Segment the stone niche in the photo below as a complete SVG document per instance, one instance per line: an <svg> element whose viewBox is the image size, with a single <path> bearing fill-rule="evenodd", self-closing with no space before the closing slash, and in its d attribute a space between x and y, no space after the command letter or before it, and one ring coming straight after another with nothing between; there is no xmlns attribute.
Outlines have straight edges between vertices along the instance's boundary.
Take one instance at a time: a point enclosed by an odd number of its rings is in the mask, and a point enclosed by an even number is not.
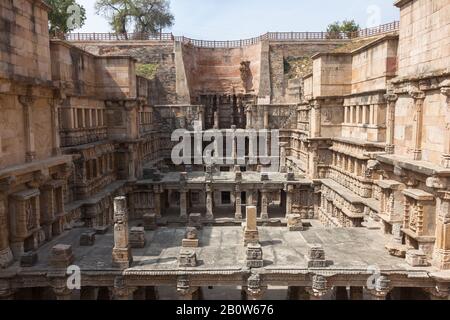
<svg viewBox="0 0 450 320"><path fill-rule="evenodd" d="M39 236L40 224L40 206L39 201L40 191L37 189L28 189L14 194L10 196L9 206L10 218L11 242L11 248L16 259L20 259L21 255L25 252L35 250L37 249L41 240Z"/></svg>

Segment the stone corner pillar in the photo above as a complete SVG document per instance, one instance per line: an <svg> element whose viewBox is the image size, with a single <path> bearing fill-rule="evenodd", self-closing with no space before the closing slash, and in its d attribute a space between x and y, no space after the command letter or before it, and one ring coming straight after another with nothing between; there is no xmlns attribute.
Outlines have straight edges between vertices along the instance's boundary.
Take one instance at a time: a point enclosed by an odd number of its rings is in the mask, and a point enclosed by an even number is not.
<svg viewBox="0 0 450 320"><path fill-rule="evenodd" d="M212 220L214 219L213 206L213 189L211 185L207 185L206 188L206 216L207 220Z"/></svg>
<svg viewBox="0 0 450 320"><path fill-rule="evenodd" d="M434 287L433 288L429 288L423 289L428 293L429 293L430 300L439 300L443 301L450 300L450 287L449 289L450 284L446 283L448 284L438 284Z"/></svg>
<svg viewBox="0 0 450 320"><path fill-rule="evenodd" d="M394 94L391 93L384 96L387 102L387 120L386 143L386 153L390 154L394 154L395 150L394 140L395 132L395 109L396 103L398 99L398 95Z"/></svg>
<svg viewBox="0 0 450 320"><path fill-rule="evenodd" d="M129 240L128 217L127 201L125 197L118 197L114 199L114 246L112 254L112 265L117 268L124 269L129 268L133 260Z"/></svg>
<svg viewBox="0 0 450 320"><path fill-rule="evenodd" d="M310 300L320 300L327 294L329 290L328 286L328 282L326 278L324 276L320 275L315 275L316 276L313 276L312 285L313 286L309 287L304 288L309 295Z"/></svg>
<svg viewBox="0 0 450 320"><path fill-rule="evenodd" d="M267 220L269 219L268 208L269 197L268 196L268 192L267 190L263 190L262 192L261 190L261 219L263 220Z"/></svg>
<svg viewBox="0 0 450 320"><path fill-rule="evenodd" d="M193 300L199 297L198 291L199 293L200 289L201 288L191 286L189 278L186 276L179 276L177 280L177 291L179 299L180 300Z"/></svg>

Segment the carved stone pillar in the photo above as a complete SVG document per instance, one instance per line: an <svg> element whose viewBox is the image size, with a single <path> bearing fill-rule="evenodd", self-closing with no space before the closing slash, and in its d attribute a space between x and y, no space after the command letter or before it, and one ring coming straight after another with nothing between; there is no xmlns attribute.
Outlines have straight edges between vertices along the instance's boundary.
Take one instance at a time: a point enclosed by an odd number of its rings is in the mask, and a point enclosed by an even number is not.
<svg viewBox="0 0 450 320"><path fill-rule="evenodd" d="M446 121L445 119L446 126L446 130L444 144L445 142L444 148L444 152L442 156L442 166L446 168L450 168L450 87L446 87L441 89L441 93L447 98L447 104Z"/></svg>
<svg viewBox="0 0 450 320"><path fill-rule="evenodd" d="M11 287L8 281L6 280L0 280L0 300L14 300L14 296L15 292Z"/></svg>
<svg viewBox="0 0 450 320"><path fill-rule="evenodd" d="M287 143L281 143L280 152L280 172L282 173L286 173L287 171L287 150L286 152Z"/></svg>
<svg viewBox="0 0 450 320"><path fill-rule="evenodd" d="M262 285L262 281L259 274L254 274L248 278L247 285L248 286L244 288L246 293L247 299L248 300L262 300L267 289L267 286Z"/></svg>
<svg viewBox="0 0 450 320"><path fill-rule="evenodd" d="M64 100L59 99L55 99L57 100L51 105L51 119L52 141L52 152L53 156L55 156L60 155L61 151L60 150L60 139L59 130L60 126L59 121L59 116L60 106L63 101Z"/></svg>
<svg viewBox="0 0 450 320"><path fill-rule="evenodd" d="M179 298L179 300L194 300L196 296L195 294L200 289L197 287L193 287L190 285L190 281L188 277L186 276L179 276L177 280L177 291Z"/></svg>
<svg viewBox="0 0 450 320"><path fill-rule="evenodd" d="M0 269L8 267L13 261L13 255L9 245L9 231L7 215L6 201L1 194L0 197Z"/></svg>
<svg viewBox="0 0 450 320"><path fill-rule="evenodd" d="M449 284L438 284L436 287L423 289L429 293L430 300L442 300L446 301L450 299Z"/></svg>
<svg viewBox="0 0 450 320"><path fill-rule="evenodd" d="M290 185L289 184L286 188L285 193L286 191L286 217L288 217L292 212L292 205L294 189L294 186Z"/></svg>
<svg viewBox="0 0 450 320"><path fill-rule="evenodd" d="M180 218L183 219L187 219L187 214L188 210L187 205L188 207L187 200L187 190L180 190Z"/></svg>
<svg viewBox="0 0 450 320"><path fill-rule="evenodd" d="M390 286L390 281L387 277L383 276L379 276L376 280L375 283L375 287L373 288L368 288L368 292L369 292L372 298L372 300L386 300L387 296L392 289Z"/></svg>
<svg viewBox="0 0 450 320"><path fill-rule="evenodd" d="M241 190L239 185L237 185L235 189L235 218L236 220L240 220L243 218L242 213L242 203L241 194Z"/></svg>
<svg viewBox="0 0 450 320"><path fill-rule="evenodd" d="M213 191L212 186L208 185L206 187L206 217L208 220L212 220L214 219L213 208Z"/></svg>
<svg viewBox="0 0 450 320"><path fill-rule="evenodd" d="M251 129L252 127L252 110L251 106L247 106L246 111L246 119L247 117L246 129Z"/></svg>
<svg viewBox="0 0 450 320"><path fill-rule="evenodd" d="M129 267L133 260L131 249L129 242L128 215L127 203L125 197L118 197L114 199L114 246L112 254L112 266L122 269L130 268Z"/></svg>
<svg viewBox="0 0 450 320"><path fill-rule="evenodd" d="M264 110L264 129L269 129L269 112L268 110Z"/></svg>
<svg viewBox="0 0 450 320"><path fill-rule="evenodd" d="M25 155L25 162L33 162L36 158L35 143L35 139L33 129L33 116L32 111L34 100L33 96L19 96L19 101L23 108L24 129Z"/></svg>
<svg viewBox="0 0 450 320"><path fill-rule="evenodd" d="M394 154L395 150L394 142L395 132L395 109L396 103L398 99L398 96L394 94L388 94L384 96L387 101L387 119L386 142L386 152L389 154Z"/></svg>
<svg viewBox="0 0 450 320"><path fill-rule="evenodd" d="M422 160L422 144L423 122L423 107L424 101L426 96L424 92L420 91L414 91L409 93L414 100L415 110L414 118L413 133L413 139L414 145L413 150L413 160Z"/></svg>
<svg viewBox="0 0 450 320"><path fill-rule="evenodd" d="M434 252L433 263L438 268L446 270L450 269L450 191L444 191L439 193L439 197L437 199L436 214L437 212L436 225L436 239Z"/></svg>
<svg viewBox="0 0 450 320"><path fill-rule="evenodd" d="M63 300L61 301L67 300L71 300L72 298L72 290L68 288L67 283L67 278L63 277L59 278L55 278L51 280L51 285L54 293L56 297L56 300Z"/></svg>
<svg viewBox="0 0 450 320"><path fill-rule="evenodd" d="M261 219L263 220L267 220L269 219L268 210L268 191L264 190L262 191L261 192Z"/></svg>
<svg viewBox="0 0 450 320"><path fill-rule="evenodd" d="M155 212L157 218L161 218L162 216L161 200L161 196L163 192L161 187L160 186L156 186L155 185L153 194L154 198L154 202Z"/></svg>
<svg viewBox="0 0 450 320"><path fill-rule="evenodd" d="M310 297L310 300L320 300L327 294L329 289L327 287L327 279L324 277L320 275L314 275L313 280L312 287L305 288L307 289L305 290L309 293Z"/></svg>
<svg viewBox="0 0 450 320"><path fill-rule="evenodd" d="M138 289L135 287L128 287L125 282L124 278L120 276L119 276L115 278L114 283L114 287L110 288L113 300L133 300L134 294L134 292Z"/></svg>

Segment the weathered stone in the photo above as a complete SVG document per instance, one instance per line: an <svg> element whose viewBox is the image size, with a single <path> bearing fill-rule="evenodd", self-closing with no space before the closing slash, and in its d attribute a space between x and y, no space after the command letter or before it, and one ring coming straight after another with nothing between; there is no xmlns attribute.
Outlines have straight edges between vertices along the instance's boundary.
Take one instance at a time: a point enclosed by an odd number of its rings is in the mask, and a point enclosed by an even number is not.
<svg viewBox="0 0 450 320"><path fill-rule="evenodd" d="M32 251L24 253L21 257L20 264L21 267L33 267L38 261L38 256L37 252L33 251Z"/></svg>
<svg viewBox="0 0 450 320"><path fill-rule="evenodd" d="M89 231L82 233L82 235L80 237L80 246L93 246L95 243L95 238L96 232L94 231Z"/></svg>
<svg viewBox="0 0 450 320"><path fill-rule="evenodd" d="M145 238L145 231L144 227L132 227L130 231L130 244L131 248L144 248L145 246L146 241Z"/></svg>
<svg viewBox="0 0 450 320"><path fill-rule="evenodd" d="M191 227L198 229L202 229L203 226L201 221L202 219L202 217L200 213L193 213L189 215L189 217L188 226Z"/></svg>
<svg viewBox="0 0 450 320"><path fill-rule="evenodd" d="M94 228L96 234L99 235L103 235L107 233L109 229L109 227L107 226L99 226Z"/></svg>
<svg viewBox="0 0 450 320"><path fill-rule="evenodd" d="M399 244L395 243L389 243L384 247L388 250L389 254L396 257L405 258L405 256L407 252L407 247L404 245Z"/></svg>
<svg viewBox="0 0 450 320"><path fill-rule="evenodd" d="M324 247L320 245L311 245L309 248L307 257L306 258L308 265L309 268L323 268L327 267L331 263L330 262L326 260Z"/></svg>
<svg viewBox="0 0 450 320"><path fill-rule="evenodd" d="M193 240L198 239L198 230L196 228L192 227L188 227L186 230L185 237L186 239Z"/></svg>
<svg viewBox="0 0 450 320"><path fill-rule="evenodd" d="M156 214L152 214L154 213L150 214L145 214L143 217L143 221L145 230L148 231L152 231L157 229L157 218Z"/></svg>
<svg viewBox="0 0 450 320"><path fill-rule="evenodd" d="M406 253L406 261L410 266L415 267L424 267L429 266L428 259L427 261L427 256L423 251L419 250L408 250Z"/></svg>
<svg viewBox="0 0 450 320"><path fill-rule="evenodd" d="M246 260L246 264L248 268L262 268L264 264L263 259L263 253L262 248L260 244L253 244L251 243L247 245Z"/></svg>
<svg viewBox="0 0 450 320"><path fill-rule="evenodd" d="M58 268L66 268L71 265L74 261L75 259L72 250L72 246L70 245L66 245L58 244L53 247L51 251L50 261L50 265L53 267Z"/></svg>
<svg viewBox="0 0 450 320"><path fill-rule="evenodd" d="M197 255L195 250L188 249L182 248L184 249L181 249L178 261L179 267L196 267L197 265Z"/></svg>
<svg viewBox="0 0 450 320"><path fill-rule="evenodd" d="M291 214L287 216L287 223L289 231L302 231L304 230L302 221L301 216L302 215L296 214Z"/></svg>

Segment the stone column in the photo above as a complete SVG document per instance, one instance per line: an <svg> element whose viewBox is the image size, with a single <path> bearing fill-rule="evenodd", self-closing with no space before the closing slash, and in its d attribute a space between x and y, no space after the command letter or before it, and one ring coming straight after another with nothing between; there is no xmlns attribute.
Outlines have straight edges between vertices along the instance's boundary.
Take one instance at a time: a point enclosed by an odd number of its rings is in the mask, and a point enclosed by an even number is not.
<svg viewBox="0 0 450 320"><path fill-rule="evenodd" d="M286 168L287 160L287 156L286 151L287 143L281 143L280 146L280 172L282 173L286 173L287 171L287 166Z"/></svg>
<svg viewBox="0 0 450 320"><path fill-rule="evenodd" d="M217 112L214 112L214 129L217 129L215 130L219 129L219 111L215 111Z"/></svg>
<svg viewBox="0 0 450 320"><path fill-rule="evenodd" d="M246 125L246 129L251 129L252 127L252 113L251 106L247 106L246 113L247 122Z"/></svg>
<svg viewBox="0 0 450 320"><path fill-rule="evenodd" d="M212 186L208 185L206 187L206 217L208 220L212 220L214 219L213 206L213 191Z"/></svg>
<svg viewBox="0 0 450 320"><path fill-rule="evenodd" d="M268 110L264 110L264 129L269 129L269 112ZM267 107L264 108L267 109Z"/></svg>
<svg viewBox="0 0 450 320"><path fill-rule="evenodd" d="M447 106L446 119L445 121L446 125L444 152L442 156L442 166L446 168L450 168L450 87L446 87L441 89L441 93L447 98Z"/></svg>
<svg viewBox="0 0 450 320"><path fill-rule="evenodd" d="M235 218L236 220L240 220L243 218L242 213L242 207L241 190L238 184L235 190Z"/></svg>
<svg viewBox="0 0 450 320"><path fill-rule="evenodd" d="M237 148L236 131L236 126L234 125L231 127L232 131L232 148L231 157L233 161L233 165L236 165L237 163Z"/></svg>
<svg viewBox="0 0 450 320"><path fill-rule="evenodd" d="M414 144L413 153L413 160L422 160L422 142L423 120L423 104L426 96L424 92L420 91L414 91L409 93L414 100L415 110L414 118L413 133L413 140Z"/></svg>
<svg viewBox="0 0 450 320"><path fill-rule="evenodd" d="M162 216L161 200L162 188L158 186L156 186L155 185L153 194L154 198L154 202L155 212L157 218L161 218Z"/></svg>
<svg viewBox="0 0 450 320"><path fill-rule="evenodd" d="M188 207L187 209L188 204L187 203L187 190L180 190L180 218L183 219L187 219L187 215Z"/></svg>
<svg viewBox="0 0 450 320"><path fill-rule="evenodd" d="M268 191L264 190L262 191L261 192L261 219L263 220L267 220L269 219L268 210Z"/></svg>
<svg viewBox="0 0 450 320"><path fill-rule="evenodd" d="M1 194L0 197L0 269L8 267L13 261L13 255L9 245L9 231L7 215L6 201Z"/></svg>
<svg viewBox="0 0 450 320"><path fill-rule="evenodd" d="M138 288L132 287L127 287L124 285L116 286L116 283L115 286L111 289L112 299L115 300L123 301L132 300L134 299L134 293L137 289Z"/></svg>
<svg viewBox="0 0 450 320"><path fill-rule="evenodd" d="M439 197L437 199L436 212L437 216L436 221L436 238L433 261L433 264L437 267L441 269L448 270L450 269L450 191L444 191L439 193Z"/></svg>
<svg viewBox="0 0 450 320"><path fill-rule="evenodd" d="M294 186L290 185L288 185L285 190L286 194L286 217L292 213L292 199L294 190Z"/></svg>
<svg viewBox="0 0 450 320"><path fill-rule="evenodd" d="M62 100L58 99L57 102L51 105L51 115L52 137L52 150L53 156L56 156L60 154L60 143L59 126L60 128L59 120L59 116L58 114L60 109L60 105L62 102Z"/></svg>
<svg viewBox="0 0 450 320"><path fill-rule="evenodd" d="M14 296L15 292L11 287L8 281L6 280L0 280L0 301L3 300L14 300Z"/></svg>
<svg viewBox="0 0 450 320"><path fill-rule="evenodd" d="M380 276L376 279L375 283L375 287L373 288L369 288L368 291L370 293L372 300L386 300L387 296L392 289L391 287L390 289L390 281L387 277L383 276Z"/></svg>
<svg viewBox="0 0 450 320"><path fill-rule="evenodd" d="M364 291L363 287L350 287L350 300L364 300Z"/></svg>
<svg viewBox="0 0 450 320"><path fill-rule="evenodd" d="M387 94L386 93L385 98L387 101L387 119L386 142L386 152L389 154L394 154L395 148L394 144L395 130L395 109L396 103L398 99L398 96L394 94Z"/></svg>
<svg viewBox="0 0 450 320"><path fill-rule="evenodd" d="M128 215L127 203L125 197L118 197L114 199L114 247L112 253L112 263L113 267L123 269L128 269L133 260L131 249L129 242Z"/></svg>
<svg viewBox="0 0 450 320"><path fill-rule="evenodd" d="M310 300L322 300L323 296L325 296L327 293L329 289L327 287L327 279L324 277L320 275L314 275L312 283L312 287L309 287L305 288L309 295Z"/></svg>
<svg viewBox="0 0 450 320"><path fill-rule="evenodd" d="M67 285L67 280L64 276L60 278L55 278L51 280L51 285L54 293L56 297L56 300L63 300L61 301L67 300L71 300L72 298L72 290L69 289Z"/></svg>
<svg viewBox="0 0 450 320"><path fill-rule="evenodd" d="M25 151L25 161L30 162L34 161L36 157L35 146L35 142L33 128L33 120L32 109L34 101L34 97L26 95L28 96L19 96L19 101L23 108L24 129Z"/></svg>

